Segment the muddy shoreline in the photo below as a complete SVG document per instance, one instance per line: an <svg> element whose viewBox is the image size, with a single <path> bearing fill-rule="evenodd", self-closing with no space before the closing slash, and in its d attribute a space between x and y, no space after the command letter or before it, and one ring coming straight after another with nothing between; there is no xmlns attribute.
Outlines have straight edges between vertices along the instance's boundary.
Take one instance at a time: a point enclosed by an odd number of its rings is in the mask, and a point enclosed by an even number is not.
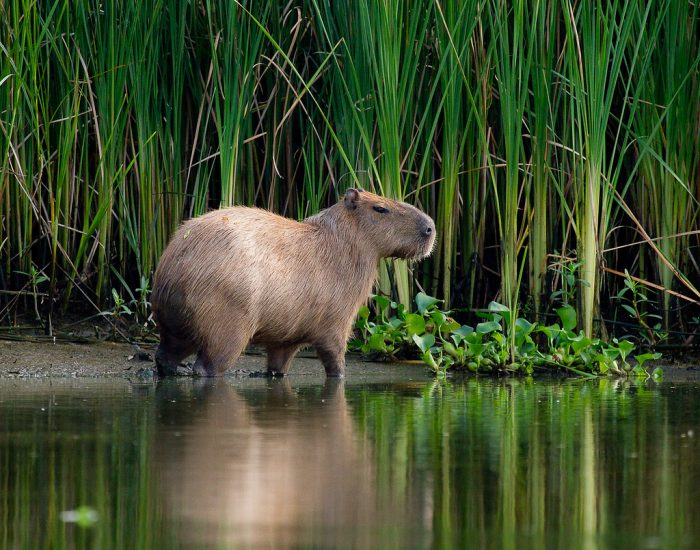
<svg viewBox="0 0 700 550"><path fill-rule="evenodd" d="M156 344L137 346L123 343L107 342L90 343L42 342L0 340L0 378L78 378L123 377L155 378L152 358ZM394 380L431 380L432 376L421 363L373 363L362 361L359 357L350 355L347 364L347 378L386 378ZM324 380L325 376L323 366L315 357L312 350L307 350L296 356L289 377ZM266 368L264 355L253 352L240 357L234 369L226 373L226 377L249 378L263 374Z"/></svg>
<svg viewBox="0 0 700 550"><path fill-rule="evenodd" d="M105 341L96 343L40 342L9 340L0 340L0 378L84 378L123 377L154 378L152 356L155 349L155 343L140 346ZM347 363L347 378L362 380L367 378L376 379L431 380L433 375L420 363L380 363L363 361L361 357L350 354ZM664 370L664 380L669 381L700 381L700 363L690 358L689 362L664 360L657 362ZM307 350L296 357L289 376L324 380L323 365L314 357L313 350ZM225 377L250 378L265 372L265 356L254 352L241 356L235 368L227 373Z"/></svg>

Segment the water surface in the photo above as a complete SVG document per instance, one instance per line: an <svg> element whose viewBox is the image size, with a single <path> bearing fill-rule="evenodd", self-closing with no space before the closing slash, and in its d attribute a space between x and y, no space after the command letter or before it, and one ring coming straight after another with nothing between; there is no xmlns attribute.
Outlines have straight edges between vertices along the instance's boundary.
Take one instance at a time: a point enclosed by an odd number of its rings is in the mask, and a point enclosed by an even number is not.
<svg viewBox="0 0 700 550"><path fill-rule="evenodd" d="M357 547L396 548L419 547L549 548L696 548L700 540L700 383L634 384L614 381L468 380L440 382L424 379L326 381L315 377L292 376L283 380L233 378L211 382L183 379L161 382L114 379L0 380L0 548ZM86 528L63 520L61 513L82 506L95 510L98 521Z"/></svg>

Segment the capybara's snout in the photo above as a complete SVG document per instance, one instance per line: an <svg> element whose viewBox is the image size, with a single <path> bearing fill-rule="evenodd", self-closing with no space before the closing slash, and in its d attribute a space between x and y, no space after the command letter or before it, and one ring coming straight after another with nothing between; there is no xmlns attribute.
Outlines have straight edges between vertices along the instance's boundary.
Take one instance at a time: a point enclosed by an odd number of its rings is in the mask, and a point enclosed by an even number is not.
<svg viewBox="0 0 700 550"><path fill-rule="evenodd" d="M422 213L421 214L418 226L419 235L423 245L420 251L417 255L417 259L425 258L431 254L434 246L436 233L434 221L428 216Z"/></svg>
<svg viewBox="0 0 700 550"><path fill-rule="evenodd" d="M426 239L434 239L435 226L433 220L426 215L419 225L419 230L422 237Z"/></svg>

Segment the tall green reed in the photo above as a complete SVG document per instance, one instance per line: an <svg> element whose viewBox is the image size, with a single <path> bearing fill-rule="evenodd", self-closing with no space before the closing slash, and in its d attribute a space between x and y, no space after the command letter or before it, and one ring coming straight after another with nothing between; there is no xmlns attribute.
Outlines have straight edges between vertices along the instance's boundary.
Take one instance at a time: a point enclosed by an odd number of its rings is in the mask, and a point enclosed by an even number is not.
<svg viewBox="0 0 700 550"><path fill-rule="evenodd" d="M437 208L438 248L436 254L436 269L441 271L440 293L449 307L457 251L456 238L461 216L460 197L460 183L465 166L470 165L467 145L472 146L476 141L474 134L474 117L481 116L480 112L466 101L464 86L470 86L474 82L466 76L471 73L473 36L479 19L479 3L475 1L436 3L436 36L437 58L441 61L439 73L442 103L441 153L440 158L441 176L437 188Z"/></svg>
<svg viewBox="0 0 700 550"><path fill-rule="evenodd" d="M524 3L517 3L512 9L509 2L494 0L490 4L493 39L495 43L495 62L496 86L500 104L500 129L504 166L503 177L493 181L493 191L500 247L501 300L510 311L508 322L510 326L511 355L514 351L515 323L518 308L520 251L524 240L520 220L520 199L529 192L522 183L528 181L524 174L525 160L523 138L523 130L529 94L529 84L533 61L535 33L527 32L527 20L540 14L526 14Z"/></svg>
<svg viewBox="0 0 700 550"><path fill-rule="evenodd" d="M270 3L251 2L246 5L235 2L207 0L206 12L211 50L211 59L213 70L212 90L213 112L218 138L221 194L220 205L227 206L243 202L244 195L242 187L251 180L252 173L250 163L245 163L245 139L252 137L252 112L256 87L258 83L257 72L265 36L245 9L253 9L255 18L264 26L267 22L271 7Z"/></svg>
<svg viewBox="0 0 700 550"><path fill-rule="evenodd" d="M395 2L301 0L278 6L269 3L153 0L139 4L122 0L113 4L15 1L2 4L0 74L0 210L1 318L44 274L50 280L38 289L48 296L105 302L106 289L147 281L168 238L182 219L225 204L254 204L303 218L332 203L345 187L359 184L416 204L437 219L438 243L435 256L414 272L404 263L384 264L381 290L409 303L414 280L458 308L477 309L500 295L511 308L519 308L530 297L536 313L544 315L551 302L542 298L555 289L546 264L554 254L582 263L580 297L581 326L591 332L601 292L614 292L615 280L602 281L604 268L643 270L649 255L622 245L648 240L654 270L643 276L666 287L694 287L698 274L691 257L697 229L697 111L698 7L668 1L591 3L562 0L554 4L533 0L519 3L430 0ZM665 297L660 305L668 312L673 304ZM644 230L656 240L635 237Z"/></svg>
<svg viewBox="0 0 700 550"><path fill-rule="evenodd" d="M571 121L574 125L573 137L572 165L574 188L574 206L578 259L582 263L580 297L580 324L587 335L592 335L594 315L599 310L600 300L602 255L611 225L611 211L615 201L624 199L615 192L622 187L619 183L624 154L632 138L627 126L637 107L639 89L632 87L632 80L625 77L638 66L646 66L639 56L644 53L638 46L640 38L633 35L634 23L640 12L642 23L648 20L649 8L642 10L640 5L626 2L597 2L576 4L567 0L562 3L566 36L566 72L569 83ZM628 47L634 53L628 58L624 57ZM618 106L615 102L619 94L622 100ZM612 134L612 148L607 142Z"/></svg>
<svg viewBox="0 0 700 550"><path fill-rule="evenodd" d="M688 266L686 251L690 241L688 230L695 227L698 210L698 199L696 195L697 153L700 148L700 140L697 130L689 121L700 120L700 81L697 76L700 59L697 31L700 20L700 9L697 5L679 2L656 2L655 6L662 22L659 36L652 35L647 25L639 21L635 31L642 37L649 52L651 70L639 70L632 76L639 80L641 102L633 122L640 157L639 172L643 185L637 186L638 197L648 203L641 215L649 232L658 239L653 256L662 286L669 291L677 288L677 273L685 271ZM664 326L669 327L672 294L663 292L662 303Z"/></svg>

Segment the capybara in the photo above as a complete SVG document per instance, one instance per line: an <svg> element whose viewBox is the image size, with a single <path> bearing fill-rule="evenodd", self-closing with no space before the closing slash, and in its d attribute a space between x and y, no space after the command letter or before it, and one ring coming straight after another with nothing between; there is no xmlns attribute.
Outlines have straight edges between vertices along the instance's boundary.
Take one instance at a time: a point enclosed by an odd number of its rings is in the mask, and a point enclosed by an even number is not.
<svg viewBox="0 0 700 550"><path fill-rule="evenodd" d="M377 276L379 259L385 257L420 259L430 254L435 240L435 227L431 218L412 206L357 189L349 189L341 201L300 223L258 208L232 207L213 211L184 223L175 234L163 254L155 274L152 298L153 313L160 330L160 344L155 358L160 376L175 374L179 361L197 351L194 373L205 376L221 375L233 365L249 342L267 347L267 371L274 375L286 375L294 355L304 345L314 345L328 376L343 376L345 367L344 352L356 312L369 295Z"/></svg>

